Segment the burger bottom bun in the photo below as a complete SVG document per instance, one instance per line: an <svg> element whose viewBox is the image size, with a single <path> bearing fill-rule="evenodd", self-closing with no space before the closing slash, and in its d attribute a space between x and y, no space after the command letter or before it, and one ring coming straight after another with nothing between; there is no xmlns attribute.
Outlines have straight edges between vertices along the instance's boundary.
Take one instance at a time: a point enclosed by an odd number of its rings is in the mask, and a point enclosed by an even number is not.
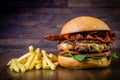
<svg viewBox="0 0 120 80"><path fill-rule="evenodd" d="M59 55L58 58L58 62L60 65L61 66L66 68L77 69L86 69L97 68L101 68L108 67L109 66L111 62L111 58L110 57L108 58L102 58L98 60L90 58L87 58L83 61L78 61L74 59L71 57L66 57Z"/></svg>

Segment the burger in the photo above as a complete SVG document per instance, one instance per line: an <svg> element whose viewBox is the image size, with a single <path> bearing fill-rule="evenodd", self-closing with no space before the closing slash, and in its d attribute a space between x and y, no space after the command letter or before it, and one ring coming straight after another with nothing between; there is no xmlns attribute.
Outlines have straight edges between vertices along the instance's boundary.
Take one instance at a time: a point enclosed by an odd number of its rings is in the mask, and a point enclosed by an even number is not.
<svg viewBox="0 0 120 80"><path fill-rule="evenodd" d="M94 17L88 16L80 16L82 17L77 17L70 20L63 26L60 32L60 34L48 34L44 36L45 39L53 41L58 41L58 43L57 47L59 51L58 57L58 61L59 65L66 68L77 69L83 69L98 68L102 68L107 67L110 65L112 57L113 58L118 58L118 55L117 57L116 53L111 52L112 45L114 40L116 39L115 34L116 33L113 33L108 25L100 19Z"/></svg>

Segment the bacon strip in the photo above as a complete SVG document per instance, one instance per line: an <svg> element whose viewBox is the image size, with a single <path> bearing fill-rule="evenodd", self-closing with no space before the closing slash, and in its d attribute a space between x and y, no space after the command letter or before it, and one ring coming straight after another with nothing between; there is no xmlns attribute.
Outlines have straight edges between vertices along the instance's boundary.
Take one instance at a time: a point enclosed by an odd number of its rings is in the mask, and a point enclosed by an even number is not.
<svg viewBox="0 0 120 80"><path fill-rule="evenodd" d="M48 34L44 36L44 39L55 41L56 40L64 40L64 37L56 34Z"/></svg>
<svg viewBox="0 0 120 80"><path fill-rule="evenodd" d="M61 35L64 37L64 38L69 40L71 35L70 34Z"/></svg>
<svg viewBox="0 0 120 80"><path fill-rule="evenodd" d="M54 41L57 40L66 40L64 39L71 40L75 40L86 39L84 40L89 39L94 40L98 40L102 42L107 42L108 43L114 40L115 40L115 34L110 32L109 30L109 32L107 31L101 32L103 31L96 33L90 33L92 34L85 32L87 33L74 33L61 35L53 34L49 34L43 37L45 38L45 39Z"/></svg>
<svg viewBox="0 0 120 80"><path fill-rule="evenodd" d="M116 39L115 34L116 33L111 33L110 31L110 38L111 40L115 40Z"/></svg>
<svg viewBox="0 0 120 80"><path fill-rule="evenodd" d="M96 39L94 37L89 34L87 34L86 37L86 39Z"/></svg>
<svg viewBox="0 0 120 80"><path fill-rule="evenodd" d="M76 36L76 40L83 39L83 36L81 34L77 34Z"/></svg>

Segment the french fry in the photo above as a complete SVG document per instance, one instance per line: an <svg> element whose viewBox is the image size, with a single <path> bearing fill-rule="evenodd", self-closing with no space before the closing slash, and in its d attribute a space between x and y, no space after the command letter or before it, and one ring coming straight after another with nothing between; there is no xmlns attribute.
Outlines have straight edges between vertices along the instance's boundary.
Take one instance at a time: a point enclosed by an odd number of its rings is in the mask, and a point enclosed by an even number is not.
<svg viewBox="0 0 120 80"><path fill-rule="evenodd" d="M32 52L33 54L33 48L34 50L33 46L29 46L29 53L25 54L16 60L19 62L23 62L24 60L24 59L28 58L31 54Z"/></svg>
<svg viewBox="0 0 120 80"><path fill-rule="evenodd" d="M55 55L51 53L48 55L48 56L51 61L53 62L57 62L58 61L58 57Z"/></svg>
<svg viewBox="0 0 120 80"><path fill-rule="evenodd" d="M47 64L46 60L43 56L42 65L43 63L42 67L43 69L47 69L45 67Z"/></svg>
<svg viewBox="0 0 120 80"><path fill-rule="evenodd" d="M18 62L22 62L23 63L25 59L29 57L31 54L32 53L29 53L25 54L17 59Z"/></svg>
<svg viewBox="0 0 120 80"><path fill-rule="evenodd" d="M35 54L31 54L31 56L29 56L25 64L25 69L28 70L30 65L31 64L33 59L34 59Z"/></svg>
<svg viewBox="0 0 120 80"><path fill-rule="evenodd" d="M36 53L34 58L29 67L29 70L32 70L33 69L35 65L35 61L38 60L39 54L40 53Z"/></svg>
<svg viewBox="0 0 120 80"><path fill-rule="evenodd" d="M42 60L36 60L35 63L35 69L41 69L42 67Z"/></svg>
<svg viewBox="0 0 120 80"><path fill-rule="evenodd" d="M35 52L37 55L38 59L42 59L41 58L40 48L37 48L35 51Z"/></svg>
<svg viewBox="0 0 120 80"><path fill-rule="evenodd" d="M45 57L43 57L43 69L47 70L45 69L51 69L49 65L47 63L47 59L46 61ZM47 56L47 55L46 54L46 56Z"/></svg>
<svg viewBox="0 0 120 80"><path fill-rule="evenodd" d="M12 59L11 67L12 67L14 71L19 72L19 68L16 63L16 59Z"/></svg>
<svg viewBox="0 0 120 80"><path fill-rule="evenodd" d="M35 52L38 53L38 60L42 60L42 55L40 51L40 48L37 48Z"/></svg>
<svg viewBox="0 0 120 80"><path fill-rule="evenodd" d="M9 67L10 71L13 71L13 67L10 65Z"/></svg>
<svg viewBox="0 0 120 80"><path fill-rule="evenodd" d="M44 64L43 69L47 70L45 69L50 69L50 66L49 65L45 65Z"/></svg>
<svg viewBox="0 0 120 80"><path fill-rule="evenodd" d="M37 70L42 68L42 64L36 64L35 67L36 71Z"/></svg>
<svg viewBox="0 0 120 80"><path fill-rule="evenodd" d="M23 58L20 62L19 60L19 63L24 64L26 63L27 59L26 57L24 60Z"/></svg>
<svg viewBox="0 0 120 80"><path fill-rule="evenodd" d="M40 48L38 48L34 51L37 53L40 53Z"/></svg>
<svg viewBox="0 0 120 80"><path fill-rule="evenodd" d="M29 52L32 53L33 53L34 50L33 46L29 46Z"/></svg>
<svg viewBox="0 0 120 80"><path fill-rule="evenodd" d="M52 63L53 62L48 59L50 58L48 58L45 50L40 51L42 52L43 56L43 61L46 60L47 64L50 66L51 70L55 70L56 68L56 66ZM44 65L44 64L43 63L43 65Z"/></svg>
<svg viewBox="0 0 120 80"><path fill-rule="evenodd" d="M42 60L37 60L36 59L35 64L42 64Z"/></svg>
<svg viewBox="0 0 120 80"><path fill-rule="evenodd" d="M54 65L57 66L59 65L58 62L54 62Z"/></svg>
<svg viewBox="0 0 120 80"><path fill-rule="evenodd" d="M37 48L34 53L36 53L34 58L29 68L29 70L32 70L33 69L35 65L35 61L37 61L40 57L40 48Z"/></svg>
<svg viewBox="0 0 120 80"><path fill-rule="evenodd" d="M18 66L21 72L24 73L26 71L24 65L20 63L17 63Z"/></svg>
<svg viewBox="0 0 120 80"><path fill-rule="evenodd" d="M12 61L11 59L7 64L7 66L11 65Z"/></svg>

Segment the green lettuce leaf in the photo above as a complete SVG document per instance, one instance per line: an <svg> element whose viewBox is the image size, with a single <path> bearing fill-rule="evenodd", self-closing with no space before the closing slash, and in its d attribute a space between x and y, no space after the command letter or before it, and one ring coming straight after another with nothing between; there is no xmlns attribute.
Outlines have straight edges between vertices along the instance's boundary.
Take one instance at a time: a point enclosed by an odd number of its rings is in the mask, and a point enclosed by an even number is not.
<svg viewBox="0 0 120 80"><path fill-rule="evenodd" d="M108 55L113 58L118 58L118 54L114 52L112 52L112 53Z"/></svg>
<svg viewBox="0 0 120 80"><path fill-rule="evenodd" d="M62 56L70 57L74 56L71 54L73 53L68 52L66 53Z"/></svg>
<svg viewBox="0 0 120 80"><path fill-rule="evenodd" d="M69 57L73 57L73 59L80 61L86 60L84 59L88 56L82 54L78 54L76 55L69 52L65 53L63 56ZM90 58L96 59L100 59L105 57L118 58L118 54L114 52L110 53L109 55L103 56L93 56Z"/></svg>
<svg viewBox="0 0 120 80"><path fill-rule="evenodd" d="M87 57L84 55L78 54L80 55L73 55L73 57L75 60L82 61Z"/></svg>
<svg viewBox="0 0 120 80"><path fill-rule="evenodd" d="M82 54L75 55L69 52L66 53L62 56L70 57L74 57L72 58L79 61L83 61L86 57L85 55L80 55Z"/></svg>

